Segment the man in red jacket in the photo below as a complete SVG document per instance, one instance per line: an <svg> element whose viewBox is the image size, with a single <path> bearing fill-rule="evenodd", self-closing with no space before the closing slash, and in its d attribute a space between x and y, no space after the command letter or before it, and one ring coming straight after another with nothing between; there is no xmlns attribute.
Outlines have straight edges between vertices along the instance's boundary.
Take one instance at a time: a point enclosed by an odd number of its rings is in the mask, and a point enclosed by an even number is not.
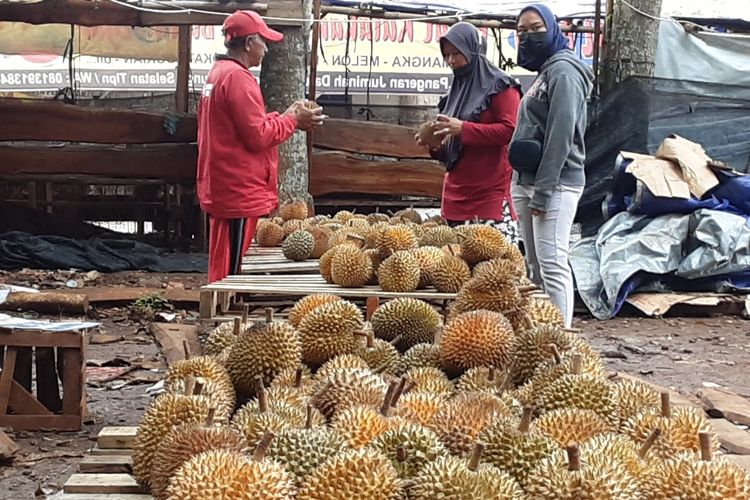
<svg viewBox="0 0 750 500"><path fill-rule="evenodd" d="M227 55L219 55L207 76L198 109L198 148L197 193L201 208L210 216L208 281L213 282L232 274L240 274L242 258L250 246L259 218L268 214L278 206L278 145L289 139L297 129L307 130L322 122L321 109L310 110L304 106L304 101L295 102L285 113L267 113L259 85L249 68L259 66L267 51L267 42L279 42L284 38L282 34L269 28L257 13L250 11L237 11L227 18L223 26Z"/></svg>

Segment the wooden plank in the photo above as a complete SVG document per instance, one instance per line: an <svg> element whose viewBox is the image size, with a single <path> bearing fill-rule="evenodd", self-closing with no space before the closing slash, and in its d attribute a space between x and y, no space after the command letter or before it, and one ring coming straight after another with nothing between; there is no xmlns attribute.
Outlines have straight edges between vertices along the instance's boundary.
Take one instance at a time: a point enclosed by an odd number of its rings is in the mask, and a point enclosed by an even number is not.
<svg viewBox="0 0 750 500"><path fill-rule="evenodd" d="M163 349L166 362L169 365L176 361L185 359L185 354L183 345L184 341L188 342L191 356L195 356L201 354L201 346L198 337L198 327L194 325L171 324L165 323L152 323L150 326L152 332Z"/></svg>
<svg viewBox="0 0 750 500"><path fill-rule="evenodd" d="M80 494L76 493L72 494L62 491L49 498L51 500L152 500L155 498L150 495L146 494L102 494L98 493L92 494Z"/></svg>
<svg viewBox="0 0 750 500"><path fill-rule="evenodd" d="M0 116L5 117L0 123L0 141L63 141L97 143L137 144L148 143L170 143L193 142L197 140L197 119L195 115L187 115L181 116L174 135L170 135L164 127L165 114L119 109L111 109L82 106L37 99L21 99L5 98L0 100Z"/></svg>
<svg viewBox="0 0 750 500"><path fill-rule="evenodd" d="M670 395L670 400L672 405L697 407L699 404L674 390L653 383L645 379L622 372L617 372L614 374L617 378L627 380L633 380L651 386L656 392L668 392Z"/></svg>
<svg viewBox="0 0 750 500"><path fill-rule="evenodd" d="M71 290L77 293L86 295L90 304L96 303L98 304L107 303L130 302L149 295L157 295L171 302L180 302L199 303L199 290L171 289L152 288L132 287L85 287L79 289ZM61 289L60 293L70 293Z"/></svg>
<svg viewBox="0 0 750 500"><path fill-rule="evenodd" d="M133 461L132 456L122 455L85 455L79 464L79 472L84 473L116 473L131 474Z"/></svg>
<svg viewBox="0 0 750 500"><path fill-rule="evenodd" d="M38 292L14 292L9 294L4 302L0 305L0 309L11 311L21 310L26 311L32 310L42 313L60 314L64 313L71 314L84 314L89 311L89 306L87 297L80 293L61 293L57 291L40 291Z"/></svg>
<svg viewBox="0 0 750 500"><path fill-rule="evenodd" d="M742 429L725 419L709 419L714 431L719 439L721 446L731 453L742 455L750 455L750 432Z"/></svg>
<svg viewBox="0 0 750 500"><path fill-rule="evenodd" d="M724 456L726 459L735 463L749 473L750 473L750 455L742 455L728 454Z"/></svg>
<svg viewBox="0 0 750 500"><path fill-rule="evenodd" d="M47 332L39 330L24 330L18 329L12 330L4 329L0 329L0 344L4 345L20 347L34 347L38 346L51 347L61 347L80 348L82 344L82 335L78 332Z"/></svg>
<svg viewBox="0 0 750 500"><path fill-rule="evenodd" d="M142 493L144 490L130 474L87 474L75 473L64 483L63 490L66 493L94 493L98 494L113 493Z"/></svg>
<svg viewBox="0 0 750 500"><path fill-rule="evenodd" d="M83 368L84 364L82 350L78 349L63 348L58 355L62 355L63 361L63 372L62 376L63 384L63 413L69 415L83 415L83 409L84 403L83 390L85 383L83 377L85 372Z"/></svg>
<svg viewBox="0 0 750 500"><path fill-rule="evenodd" d="M14 379L11 383L10 394L10 400L8 404L8 408L18 415L34 415L51 416L52 412L46 407L25 388L16 381Z"/></svg>
<svg viewBox="0 0 750 500"><path fill-rule="evenodd" d="M197 158L197 146L193 144L173 144L116 146L67 144L62 146L37 145L27 146L0 146L0 174L24 174L47 175L64 174L101 175L122 178L157 178L173 182L194 181Z"/></svg>
<svg viewBox="0 0 750 500"><path fill-rule="evenodd" d="M102 428L97 436L97 443L100 449L132 449L138 427L128 426L111 426Z"/></svg>
<svg viewBox="0 0 750 500"><path fill-rule="evenodd" d="M81 427L81 416L55 415L0 415L0 427L9 427L16 431L79 431Z"/></svg>
<svg viewBox="0 0 750 500"><path fill-rule="evenodd" d="M378 155L414 159L431 159L425 147L421 147L414 142L413 136L417 132L417 128L381 122L330 118L325 121L324 125L316 129L313 138L314 146L321 149L336 150L354 153Z"/></svg>
<svg viewBox="0 0 750 500"><path fill-rule="evenodd" d="M53 412L58 413L62 408L62 402L59 391L57 365L54 348L42 347L35 348L35 357L34 361L36 370L37 399L47 408ZM62 373L59 378L62 379Z"/></svg>
<svg viewBox="0 0 750 500"><path fill-rule="evenodd" d="M716 418L721 417L738 424L750 426L750 401L728 390L719 388L708 388L700 391L697 395L709 415Z"/></svg>
<svg viewBox="0 0 750 500"><path fill-rule="evenodd" d="M311 161L310 182L309 191L313 197L337 193L350 193L399 196L403 195L424 196L441 198L445 170L438 162L422 160L387 161L366 161L345 153L324 152L314 154Z"/></svg>
<svg viewBox="0 0 750 500"><path fill-rule="evenodd" d="M0 462L6 462L11 459L12 459L14 454L18 452L20 448L4 431L0 430Z"/></svg>
<svg viewBox="0 0 750 500"><path fill-rule="evenodd" d="M94 456L132 456L133 450L128 448L119 449L115 448L102 448L95 446L87 451Z"/></svg>
<svg viewBox="0 0 750 500"><path fill-rule="evenodd" d="M11 388L14 381L13 377L14 373L18 351L17 347L7 347L3 360L3 368L1 373L0 371L0 415L7 413L11 397Z"/></svg>
<svg viewBox="0 0 750 500"><path fill-rule="evenodd" d="M189 104L190 65L192 33L192 26L178 26L178 52L177 75L177 84L175 97L176 101L176 110L180 113L188 113Z"/></svg>

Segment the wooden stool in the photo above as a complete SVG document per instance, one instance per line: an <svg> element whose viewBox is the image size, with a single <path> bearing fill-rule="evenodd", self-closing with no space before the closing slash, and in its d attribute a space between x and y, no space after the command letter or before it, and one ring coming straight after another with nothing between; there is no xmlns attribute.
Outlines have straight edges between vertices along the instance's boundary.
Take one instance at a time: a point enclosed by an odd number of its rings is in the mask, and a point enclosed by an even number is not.
<svg viewBox="0 0 750 500"><path fill-rule="evenodd" d="M0 426L7 426L17 430L39 430L80 431L86 406L85 391L85 350L88 342L87 332L92 326L70 330L59 328L59 324L49 323L50 329L40 326L34 329L0 327L0 360L2 360L0 376ZM36 369L32 378L32 364Z"/></svg>

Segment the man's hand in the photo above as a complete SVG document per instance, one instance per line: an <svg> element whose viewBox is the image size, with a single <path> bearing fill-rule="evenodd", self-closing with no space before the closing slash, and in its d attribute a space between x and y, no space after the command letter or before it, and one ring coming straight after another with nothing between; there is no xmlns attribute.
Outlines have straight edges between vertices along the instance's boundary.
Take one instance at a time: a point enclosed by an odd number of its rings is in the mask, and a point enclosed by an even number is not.
<svg viewBox="0 0 750 500"><path fill-rule="evenodd" d="M464 122L456 118L449 117L445 115L439 114L437 118L434 135L443 138L460 136L462 129L463 123Z"/></svg>
<svg viewBox="0 0 750 500"><path fill-rule="evenodd" d="M323 123L322 107L318 107L311 110L304 105L304 101L300 103L294 103L297 104L294 112L297 122L297 128L300 130L308 131Z"/></svg>
<svg viewBox="0 0 750 500"><path fill-rule="evenodd" d="M300 100L299 100L290 105L290 107L283 113L286 115L295 115L296 113L297 108L304 105L304 101Z"/></svg>

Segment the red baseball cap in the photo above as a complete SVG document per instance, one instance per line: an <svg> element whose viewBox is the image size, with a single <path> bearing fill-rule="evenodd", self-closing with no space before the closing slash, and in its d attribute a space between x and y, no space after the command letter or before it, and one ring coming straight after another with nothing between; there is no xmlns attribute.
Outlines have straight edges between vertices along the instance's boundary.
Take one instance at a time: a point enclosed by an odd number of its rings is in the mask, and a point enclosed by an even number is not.
<svg viewBox="0 0 750 500"><path fill-rule="evenodd" d="M223 27L225 42L234 38L257 34L261 35L265 39L272 42L280 42L283 38L283 34L269 28L257 12L246 10L242 11L238 10L226 18Z"/></svg>

